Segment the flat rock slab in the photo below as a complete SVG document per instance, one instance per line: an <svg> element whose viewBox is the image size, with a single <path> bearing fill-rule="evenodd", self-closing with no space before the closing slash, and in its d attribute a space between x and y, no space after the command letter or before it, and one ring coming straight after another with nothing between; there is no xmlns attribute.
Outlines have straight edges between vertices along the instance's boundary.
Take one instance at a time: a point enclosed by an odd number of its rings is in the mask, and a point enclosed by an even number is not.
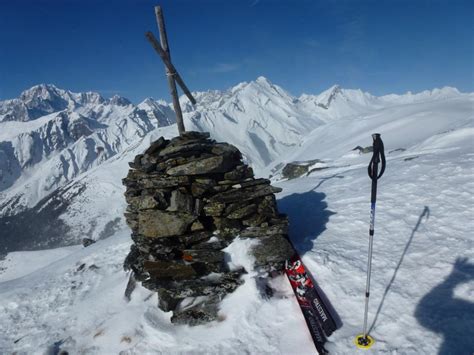
<svg viewBox="0 0 474 355"><path fill-rule="evenodd" d="M246 181L241 182L237 184L234 183L232 187L235 188L244 188L252 186L261 185L270 185L270 180L262 178L258 178L260 179L253 179Z"/></svg>
<svg viewBox="0 0 474 355"><path fill-rule="evenodd" d="M224 203L216 202L212 202L214 203L209 203L204 206L203 209L205 215L208 216L218 216L222 215L222 214L225 209L226 205Z"/></svg>
<svg viewBox="0 0 474 355"><path fill-rule="evenodd" d="M177 145L175 146L171 145L161 150L158 154L161 157L178 156L184 153L191 152L195 152L196 154L200 154L204 152L211 152L214 145L208 142L198 142L182 145Z"/></svg>
<svg viewBox="0 0 474 355"><path fill-rule="evenodd" d="M149 273L152 278L161 279L171 279L176 280L187 279L191 278L196 277L197 273L191 265L179 264L174 262L156 261L144 261L144 269Z"/></svg>
<svg viewBox="0 0 474 355"><path fill-rule="evenodd" d="M225 156L214 156L207 158L193 161L174 167L167 169L167 174L174 176L196 175L200 175L214 173L224 173L230 170L240 162L237 160L232 160Z"/></svg>
<svg viewBox="0 0 474 355"><path fill-rule="evenodd" d="M253 169L245 165L238 165L233 170L226 173L225 172L224 179L227 180L240 180L248 178L253 178Z"/></svg>
<svg viewBox="0 0 474 355"><path fill-rule="evenodd" d="M248 201L260 197L277 193L282 191L282 188L275 187L268 185L259 185L255 186L251 186L246 188L240 188L234 189L217 194L210 198L210 202L214 202L229 203L237 201Z"/></svg>
<svg viewBox="0 0 474 355"><path fill-rule="evenodd" d="M288 224L284 223L280 224L266 227L250 227L245 229L240 232L240 237L245 238L255 238L271 236L279 234L288 234Z"/></svg>
<svg viewBox="0 0 474 355"><path fill-rule="evenodd" d="M252 252L255 258L255 265L266 268L271 268L276 266L274 265L279 265L282 267L287 259L288 259L294 254L294 250L292 246L285 235L274 235L272 236L259 238L260 243L253 247Z"/></svg>
<svg viewBox="0 0 474 355"><path fill-rule="evenodd" d="M247 216L255 214L257 210L257 205L255 204L250 204L239 209L235 210L227 215L227 218L234 219L242 219Z"/></svg>
<svg viewBox="0 0 474 355"><path fill-rule="evenodd" d="M222 274L211 280L205 279L199 279L183 281L179 283L179 287L170 286L167 290L175 298L179 298L183 299L187 297L213 296L212 295L221 297L232 292L240 285L245 282L240 278L241 272L230 273Z"/></svg>
<svg viewBox="0 0 474 355"><path fill-rule="evenodd" d="M137 211L138 210L155 209L156 208L160 205L157 200L154 199L153 196L145 195L147 196L138 196L130 197L126 198L126 200L129 204L132 209L133 210Z"/></svg>
<svg viewBox="0 0 474 355"><path fill-rule="evenodd" d="M239 150L234 146L227 143L215 143L212 149L212 153L218 155L225 155L237 157L240 161L241 155L241 154Z"/></svg>
<svg viewBox="0 0 474 355"><path fill-rule="evenodd" d="M142 178L137 181L138 186L145 189L150 188L156 188L160 189L165 188L169 188L188 185L189 183L189 178L186 176L167 177L151 175L147 177Z"/></svg>
<svg viewBox="0 0 474 355"><path fill-rule="evenodd" d="M196 217L190 214L182 213L173 213L157 210L146 210L144 211L140 211L138 215L138 233L146 237L156 238L176 236L185 234L189 226L195 221Z"/></svg>
<svg viewBox="0 0 474 355"><path fill-rule="evenodd" d="M164 137L160 137L159 139L153 142L150 146L145 152L145 154L154 154L158 151L166 146L169 142L168 140L164 139Z"/></svg>

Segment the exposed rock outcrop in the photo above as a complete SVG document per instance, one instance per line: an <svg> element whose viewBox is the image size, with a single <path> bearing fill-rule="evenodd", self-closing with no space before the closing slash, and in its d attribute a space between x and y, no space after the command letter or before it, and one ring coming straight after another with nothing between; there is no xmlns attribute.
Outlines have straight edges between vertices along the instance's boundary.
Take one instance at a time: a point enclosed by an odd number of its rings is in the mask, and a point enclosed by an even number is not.
<svg viewBox="0 0 474 355"><path fill-rule="evenodd" d="M373 148L374 147L370 146L365 147L357 146L353 149L351 150L356 151L358 151L360 155L361 154L365 154L373 152Z"/></svg>
<svg viewBox="0 0 474 355"><path fill-rule="evenodd" d="M311 173L312 171L325 169L328 166L321 166L317 167L314 165L318 164L323 164L324 162L318 159L296 162L292 162L285 165L282 170L282 178L292 179Z"/></svg>

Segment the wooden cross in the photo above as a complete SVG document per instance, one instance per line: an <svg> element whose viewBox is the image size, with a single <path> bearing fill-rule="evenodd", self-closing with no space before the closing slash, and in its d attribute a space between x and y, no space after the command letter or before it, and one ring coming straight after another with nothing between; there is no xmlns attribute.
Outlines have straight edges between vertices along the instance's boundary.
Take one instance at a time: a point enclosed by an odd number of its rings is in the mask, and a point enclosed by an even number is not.
<svg viewBox="0 0 474 355"><path fill-rule="evenodd" d="M160 6L155 6L155 13L160 36L161 45L149 30L145 35L155 50L164 62L165 66L168 83L172 98L176 117L179 134L181 135L185 130L182 113L177 92L176 82L180 86L185 94L194 106L196 101L186 86L184 82L174 66L171 62L170 52L168 42L162 10Z"/></svg>

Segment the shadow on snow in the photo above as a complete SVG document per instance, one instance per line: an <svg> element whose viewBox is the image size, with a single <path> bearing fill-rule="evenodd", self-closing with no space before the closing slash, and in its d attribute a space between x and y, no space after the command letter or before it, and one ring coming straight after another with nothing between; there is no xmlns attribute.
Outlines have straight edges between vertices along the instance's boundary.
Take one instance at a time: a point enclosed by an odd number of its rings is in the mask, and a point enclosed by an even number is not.
<svg viewBox="0 0 474 355"><path fill-rule="evenodd" d="M390 281L385 290L380 303L376 312L376 314L372 324L369 330L369 334L373 330L376 324L379 315L380 315L383 305L388 294L396 278L398 272L403 262L405 256L413 240L413 239L423 220L423 218L429 219L430 211L429 207L425 205L424 209L420 215L416 224L412 231L412 232L404 249Z"/></svg>
<svg viewBox="0 0 474 355"><path fill-rule="evenodd" d="M474 303L454 296L454 291L457 286L474 280L474 264L469 263L467 258L458 258L449 276L441 283L424 296L416 307L415 316L418 322L424 327L429 330L442 335L444 339L438 355L457 354L472 354L474 351L474 338L472 335L472 329L474 329ZM405 256L424 218L429 219L430 209L426 206L425 207L412 231L389 283L386 288L379 305L373 322L370 328L369 332L373 330L383 307L385 300L396 278L398 272L403 262Z"/></svg>
<svg viewBox="0 0 474 355"><path fill-rule="evenodd" d="M295 248L301 256L308 251L312 250L316 239L325 229L330 216L336 213L329 210L325 200L326 194L314 191L326 181L333 178L343 178L343 176L337 174L332 176L320 179L321 181L313 189L303 193L295 193L278 200L278 205L279 211L287 214L290 222L289 232L289 236ZM321 298L326 305L335 322L338 329L342 326L342 321L339 315L316 281L315 286ZM315 280L308 269L307 271L311 278Z"/></svg>
<svg viewBox="0 0 474 355"><path fill-rule="evenodd" d="M454 292L455 288L459 285L474 281L474 264L468 262L468 258L458 258L455 263L451 272L445 280L423 297L417 306L415 312L415 316L418 322L424 327L443 336L443 342L438 355L457 354L474 354L474 338L473 334L474 324L474 302L455 297Z"/></svg>
<svg viewBox="0 0 474 355"><path fill-rule="evenodd" d="M295 193L278 200L278 207L280 211L288 215L290 223L289 230L289 236L294 246L301 256L308 251L312 250L314 242L321 233L326 229L326 225L329 220L329 217L335 213L327 209L328 205L325 201L326 194L312 190L302 193Z"/></svg>

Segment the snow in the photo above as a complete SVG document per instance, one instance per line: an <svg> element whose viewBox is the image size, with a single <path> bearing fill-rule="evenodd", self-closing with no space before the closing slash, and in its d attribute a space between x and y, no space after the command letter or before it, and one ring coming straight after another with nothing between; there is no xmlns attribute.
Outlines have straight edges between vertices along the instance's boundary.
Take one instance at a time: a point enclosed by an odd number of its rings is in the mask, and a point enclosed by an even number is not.
<svg viewBox="0 0 474 355"><path fill-rule="evenodd" d="M277 170L272 183L284 189L277 196L280 210L290 217L290 236L306 265L326 295L343 325L328 340L327 347L332 354L460 354L473 352L474 306L474 95L447 88L417 94L397 95L376 98L368 94L340 89L327 110L320 106L311 117L302 114L304 106L318 101L308 95L298 102L263 77L254 82L241 84L226 92L201 93L198 108L185 111L187 126L210 130L214 138L235 144L253 158L262 176L281 163L322 160L311 165L310 169L319 168L300 178L283 181ZM204 354L314 354L315 349L288 281L282 275L269 280L275 296L263 297L258 286L262 278L251 266L252 260L246 252L255 241L237 238L226 250L228 263L232 268L245 267L244 284L222 301L219 321L198 327L175 326L170 323L171 314L158 310L156 295L138 285L128 304L123 296L128 276L121 267L131 242L129 229L119 222L113 235L86 248L78 246L48 250L10 253L0 263L0 353L42 354L63 349L73 353L102 354L114 353L131 354L159 353ZM94 239L98 239L107 222L122 214L125 207L120 179L128 168L126 163L161 135L174 136L176 126L152 129L141 137L126 136L129 141L118 153L72 178L65 187L85 184L87 188L62 217L84 234L95 224ZM369 320L370 333L377 341L369 351L358 350L353 343L354 337L362 331L367 255L371 182L366 173L371 154L362 154L351 149L371 145L370 133L381 133L386 148L387 168L378 185ZM258 141L249 141L248 131L256 136ZM240 114L238 107L254 111ZM263 156L270 162L262 166ZM291 142L285 149L283 142Z"/></svg>
<svg viewBox="0 0 474 355"><path fill-rule="evenodd" d="M44 250L40 253L29 251L12 252L8 254L6 258L0 261L0 282L4 282L22 277L38 270L79 250L81 246L74 246L70 247L60 248ZM23 260L28 260L28 263L24 263Z"/></svg>
<svg viewBox="0 0 474 355"><path fill-rule="evenodd" d="M241 352L262 353L277 352L280 347L291 349L304 349L300 343L307 341L304 332L292 334L289 338L293 343L282 340L272 329L276 325L296 328L300 325L298 317L287 320L285 315L299 312L297 304L287 301L292 294L291 289L282 276L272 281L281 289L282 296L263 303L255 284L255 273L249 268L250 273L244 276L246 283L221 303L221 321L209 325L193 327L171 325L169 319L172 314L160 311L157 307L156 295L140 287L132 295L131 303L127 303L123 296L128 276L122 271L122 263L131 241L126 230L112 237L70 254L31 274L1 283L1 312L7 316L3 319L5 331L0 337L0 351L5 352L16 351L22 353L40 354L53 347L55 343L62 342L60 348L75 353L103 354L124 351L131 353L167 353L179 351L183 353L223 353L236 354ZM241 252L253 242L238 240L226 250L235 265L252 265L249 256ZM43 252L31 252L30 261L34 263ZM19 265L23 260L17 259Z"/></svg>
<svg viewBox="0 0 474 355"><path fill-rule="evenodd" d="M473 126L474 113L473 108L474 96L464 96L438 101L401 105L377 110L373 113L333 120L314 129L300 146L293 148L293 152L289 152L284 161L288 162L302 160L318 159L331 161L338 160L332 164L355 164L354 158L364 162L364 157L351 150L358 146L365 147L372 144L367 138L373 132L382 133L387 153L398 148L409 149L403 154L417 154L423 146L425 140L438 139L433 137L443 137L450 131L456 132L464 127L468 130L462 134L467 134L465 146L469 146L469 131ZM271 166L277 165L282 160L277 160ZM348 159L338 159L343 155ZM391 159L391 154L387 154L387 158ZM413 145L419 145L418 150Z"/></svg>
<svg viewBox="0 0 474 355"><path fill-rule="evenodd" d="M0 141L5 141L11 139L11 137L17 136L23 133L26 133L31 131L36 130L50 121L55 119L57 115L56 113L51 113L53 114L43 116L39 119L35 120L31 122L24 122L16 121L2 122L2 128L0 131Z"/></svg>
<svg viewBox="0 0 474 355"><path fill-rule="evenodd" d="M436 353L443 342L448 342L450 351L457 353L474 348L468 333L474 323L474 316L465 316L465 312L474 307L473 298L468 301L466 308L455 307L458 298L450 295L437 300L449 313L444 320L451 328L430 321L432 317L442 319L442 307L438 309L432 304L424 305L424 297L432 297L433 290L446 282L458 258L467 257L472 269L465 279L473 281L474 254L473 250L474 210L472 194L474 190L472 145L464 145L464 152L458 150L420 155L416 160L406 161L401 157L388 161L386 172L379 184L375 231L373 268L369 324L372 328L371 334L378 341L373 353L393 352L408 353ZM362 330L368 231L370 184L365 167L339 168L302 179L285 182L280 185L289 196L301 195L294 203L285 204L285 197L280 198L282 209L289 214L291 220L306 224L293 226L293 235L300 235L297 245L308 268L313 272L345 325L331 337L330 350L336 354L353 353L352 337ZM463 295L472 294L474 283L463 284ZM325 229L315 236L313 232L321 222ZM300 215L302 210L312 210L305 221ZM454 341L449 339L457 334L461 335ZM455 286L449 284L441 287L449 288ZM460 141L454 139L453 144L458 145ZM307 225L311 218L313 225Z"/></svg>

